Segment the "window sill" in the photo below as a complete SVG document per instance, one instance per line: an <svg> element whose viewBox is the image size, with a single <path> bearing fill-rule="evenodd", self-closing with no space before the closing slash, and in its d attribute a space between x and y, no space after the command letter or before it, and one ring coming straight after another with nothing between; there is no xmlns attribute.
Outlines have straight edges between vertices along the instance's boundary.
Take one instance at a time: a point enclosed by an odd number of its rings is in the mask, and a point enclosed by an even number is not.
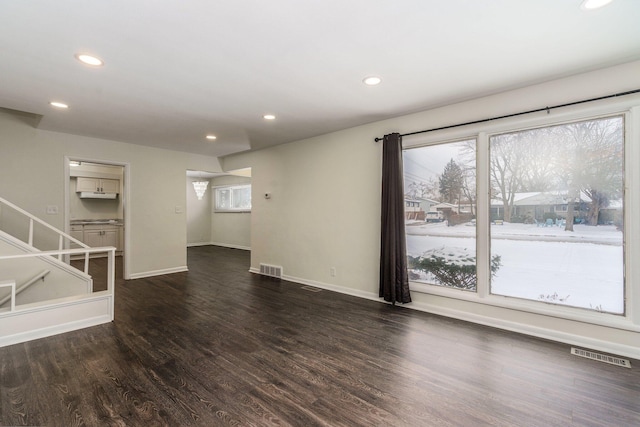
<svg viewBox="0 0 640 427"><path fill-rule="evenodd" d="M606 327L635 332L640 332L640 325L634 323L628 315L618 315L579 308L537 301L532 301L497 295L490 295L482 296L475 292L454 289L414 282L410 282L410 291L427 294L446 298L460 300L473 303L540 315Z"/></svg>

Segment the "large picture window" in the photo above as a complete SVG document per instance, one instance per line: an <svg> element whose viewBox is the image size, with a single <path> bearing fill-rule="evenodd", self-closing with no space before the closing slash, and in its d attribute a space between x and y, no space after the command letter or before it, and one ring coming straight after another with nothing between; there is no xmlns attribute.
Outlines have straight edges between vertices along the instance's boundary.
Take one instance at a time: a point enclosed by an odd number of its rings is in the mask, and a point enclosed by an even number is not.
<svg viewBox="0 0 640 427"><path fill-rule="evenodd" d="M624 156L623 117L612 117L496 135L490 138L491 236L491 255L501 257L502 266L491 282L491 292L495 294L572 306L619 314L624 313L623 194Z"/></svg>
<svg viewBox="0 0 640 427"><path fill-rule="evenodd" d="M251 185L237 185L233 186L223 186L215 187L215 212L246 212L251 211Z"/></svg>
<svg viewBox="0 0 640 427"><path fill-rule="evenodd" d="M477 286L476 269L476 235L475 220L476 208L475 139L422 147L404 151L405 214L407 250L410 279L414 281L468 291L475 291Z"/></svg>
<svg viewBox="0 0 640 427"><path fill-rule="evenodd" d="M412 289L506 306L548 311L552 307L563 307L619 315L625 315L625 255L624 234L625 120L623 114L515 131L479 134L479 138L404 148L406 242ZM455 292L443 288L467 291Z"/></svg>

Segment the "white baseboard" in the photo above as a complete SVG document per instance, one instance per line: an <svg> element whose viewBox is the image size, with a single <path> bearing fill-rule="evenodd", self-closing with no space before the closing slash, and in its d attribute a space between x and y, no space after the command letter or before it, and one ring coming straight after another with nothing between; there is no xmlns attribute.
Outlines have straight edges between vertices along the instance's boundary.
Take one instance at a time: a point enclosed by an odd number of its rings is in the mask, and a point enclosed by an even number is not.
<svg viewBox="0 0 640 427"><path fill-rule="evenodd" d="M214 246L226 247L227 248L245 250L250 251L251 249L250 247L246 246L230 244L226 243L216 242L201 242L199 243L191 243L187 244L187 247L209 246L211 245Z"/></svg>
<svg viewBox="0 0 640 427"><path fill-rule="evenodd" d="M414 302L407 304L403 304L402 307L474 323L554 341L636 359L640 359L640 348L634 346L614 343L583 336L511 321L443 307L421 302ZM282 279L292 282L324 289L383 303L389 304L374 293L344 287L285 275ZM259 269L251 267L249 271L256 274L260 274Z"/></svg>
<svg viewBox="0 0 640 427"><path fill-rule="evenodd" d="M245 250L250 251L252 247L237 245L224 243L218 242L210 242L209 244L211 245L224 247L228 248Z"/></svg>
<svg viewBox="0 0 640 427"><path fill-rule="evenodd" d="M180 267L176 267L165 269L150 271L130 274L129 280L144 278L162 275L189 271L187 266L182 266Z"/></svg>
<svg viewBox="0 0 640 427"><path fill-rule="evenodd" d="M551 329L543 328L532 325L510 321L443 307L421 302L413 302L403 307L443 316L501 329L558 342L636 359L640 359L640 348L635 346L620 344Z"/></svg>
<svg viewBox="0 0 640 427"><path fill-rule="evenodd" d="M331 284L295 277L293 276L283 275L282 280L288 281L308 286L311 286L344 294L380 302L384 302L375 294L370 292L356 290L349 288ZM255 274L260 274L260 269L252 267L248 271Z"/></svg>
<svg viewBox="0 0 640 427"><path fill-rule="evenodd" d="M209 242L200 242L196 243L187 243L187 247L192 247L205 246L210 245L213 243Z"/></svg>

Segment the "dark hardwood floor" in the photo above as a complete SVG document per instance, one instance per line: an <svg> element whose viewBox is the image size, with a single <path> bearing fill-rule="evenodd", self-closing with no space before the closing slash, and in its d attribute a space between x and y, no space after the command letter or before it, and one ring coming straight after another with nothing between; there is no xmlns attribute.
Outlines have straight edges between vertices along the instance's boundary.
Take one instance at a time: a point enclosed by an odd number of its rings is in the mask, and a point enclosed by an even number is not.
<svg viewBox="0 0 640 427"><path fill-rule="evenodd" d="M632 370L571 356L568 346L335 293L307 291L300 285L249 274L249 252L208 246L188 249L189 272L116 283L116 320L112 323L0 349L0 424L5 425L77 426L571 426L639 426L640 420L640 362L632 360Z"/></svg>

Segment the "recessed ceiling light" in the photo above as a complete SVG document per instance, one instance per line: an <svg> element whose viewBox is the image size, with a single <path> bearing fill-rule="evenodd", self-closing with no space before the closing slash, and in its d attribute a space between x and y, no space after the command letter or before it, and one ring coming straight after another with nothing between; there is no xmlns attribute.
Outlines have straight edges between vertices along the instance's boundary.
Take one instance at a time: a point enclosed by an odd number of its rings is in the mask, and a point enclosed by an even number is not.
<svg viewBox="0 0 640 427"><path fill-rule="evenodd" d="M206 139L211 140L215 140L218 138L214 135L213 135L209 134L211 135L206 135Z"/></svg>
<svg viewBox="0 0 640 427"><path fill-rule="evenodd" d="M272 114L266 114L262 117L266 120L275 120L276 116Z"/></svg>
<svg viewBox="0 0 640 427"><path fill-rule="evenodd" d="M85 64L93 66L101 66L104 64L102 60L94 56L86 54L77 54L75 55L76 59L77 59Z"/></svg>
<svg viewBox="0 0 640 427"><path fill-rule="evenodd" d="M363 83L366 85L372 86L377 85L381 83L381 78L377 76L369 76L363 79Z"/></svg>
<svg viewBox="0 0 640 427"><path fill-rule="evenodd" d="M605 6L612 2L612 0L584 0L582 3L581 7L584 9L588 10L592 10L600 8Z"/></svg>
<svg viewBox="0 0 640 427"><path fill-rule="evenodd" d="M57 108L66 109L70 107L66 104L61 102L52 101L51 103L50 101L50 105Z"/></svg>

